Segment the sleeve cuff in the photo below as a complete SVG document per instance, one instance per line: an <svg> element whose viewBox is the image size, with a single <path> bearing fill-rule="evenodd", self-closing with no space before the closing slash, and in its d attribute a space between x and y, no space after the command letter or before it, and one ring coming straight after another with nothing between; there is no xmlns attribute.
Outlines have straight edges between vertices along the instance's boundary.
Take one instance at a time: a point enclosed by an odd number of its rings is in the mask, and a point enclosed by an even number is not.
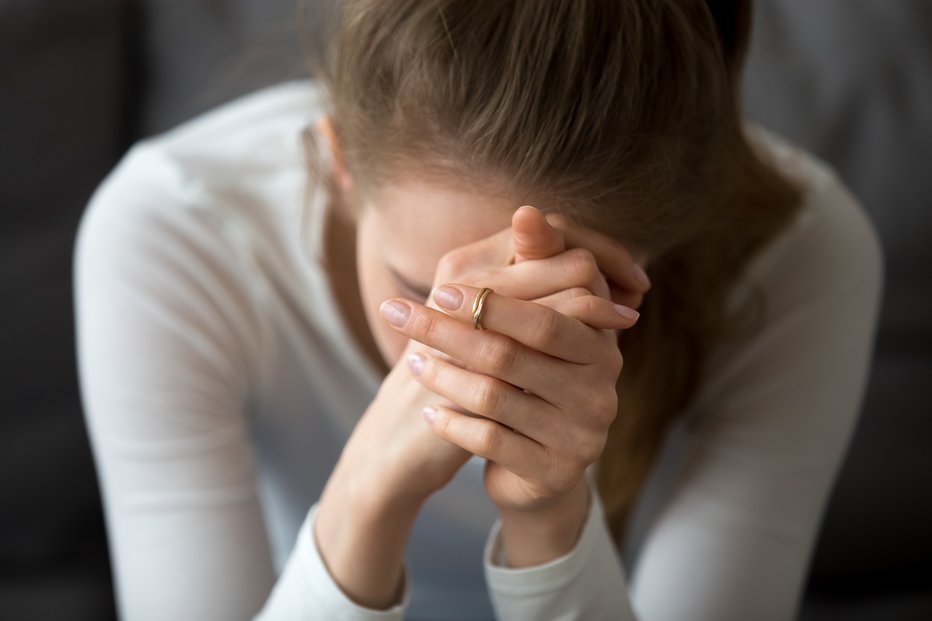
<svg viewBox="0 0 932 621"><path fill-rule="evenodd" d="M541 565L519 568L509 568L504 566L504 552L501 540L501 520L497 519L493 525L484 550L484 562L486 578L490 590L506 595L532 595L558 590L567 586L580 574L589 561L593 545L601 545L603 539L610 540L604 520L602 506L596 489L587 475L587 481L590 488L590 500L587 518L575 547L566 554Z"/></svg>
<svg viewBox="0 0 932 621"><path fill-rule="evenodd" d="M327 569L314 539L313 529L319 503L315 503L311 508L305 521L301 528L294 554L302 567L312 599L326 616L325 618L337 621L401 621L405 611L410 603L410 583L407 566L403 565L402 579L404 584L402 600L390 609L380 610L363 607L351 600L338 586Z"/></svg>

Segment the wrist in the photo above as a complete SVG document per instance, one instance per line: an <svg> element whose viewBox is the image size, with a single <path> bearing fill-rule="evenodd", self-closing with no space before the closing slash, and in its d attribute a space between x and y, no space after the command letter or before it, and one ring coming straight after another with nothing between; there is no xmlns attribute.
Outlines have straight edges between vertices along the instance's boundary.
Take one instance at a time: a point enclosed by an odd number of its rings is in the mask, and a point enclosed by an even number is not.
<svg viewBox="0 0 932 621"><path fill-rule="evenodd" d="M501 537L508 567L518 568L543 564L569 553L575 546L584 527L591 503L591 493L587 482L584 477L572 490L545 508L530 510L518 510L511 508L499 508L501 524Z"/></svg>
<svg viewBox="0 0 932 621"><path fill-rule="evenodd" d="M374 520L397 517L416 516L429 496L392 479L391 473L384 469L379 472L360 471L344 469L338 464L328 485L340 489L346 501L359 516Z"/></svg>
<svg viewBox="0 0 932 621"><path fill-rule="evenodd" d="M421 505L391 501L372 486L354 482L335 471L322 494L314 526L313 536L323 564L338 587L350 600L361 606L380 610L387 609L396 604L404 587L403 574L403 560L408 539Z"/></svg>

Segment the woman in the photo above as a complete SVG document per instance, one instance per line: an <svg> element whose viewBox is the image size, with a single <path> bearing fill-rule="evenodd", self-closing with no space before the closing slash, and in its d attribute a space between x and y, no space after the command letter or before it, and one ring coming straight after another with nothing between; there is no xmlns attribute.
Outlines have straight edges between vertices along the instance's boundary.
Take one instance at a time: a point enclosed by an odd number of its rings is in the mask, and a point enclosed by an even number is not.
<svg viewBox="0 0 932 621"><path fill-rule="evenodd" d="M352 0L346 3L318 82L286 84L252 95L135 147L96 193L80 228L76 272L79 361L86 414L101 478L120 609L126 618L503 619L785 619L794 616L819 518L861 404L881 286L882 256L874 231L855 201L823 163L741 120L737 96L749 25L749 3L678 0L513 2Z"/></svg>

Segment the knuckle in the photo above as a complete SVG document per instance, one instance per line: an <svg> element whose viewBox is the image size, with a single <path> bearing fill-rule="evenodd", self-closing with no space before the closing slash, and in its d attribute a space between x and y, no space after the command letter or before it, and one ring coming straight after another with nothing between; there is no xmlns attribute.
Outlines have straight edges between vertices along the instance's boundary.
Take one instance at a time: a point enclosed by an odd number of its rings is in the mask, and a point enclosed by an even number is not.
<svg viewBox="0 0 932 621"><path fill-rule="evenodd" d="M456 278L457 281L467 285L479 288L486 286L494 288L493 283L494 273L489 270L476 270L468 271L464 269Z"/></svg>
<svg viewBox="0 0 932 621"><path fill-rule="evenodd" d="M571 262L571 268L577 282L588 283L592 281L599 273L598 265L594 255L588 250L581 248L576 248L568 252L572 253Z"/></svg>
<svg viewBox="0 0 932 621"><path fill-rule="evenodd" d="M450 419L449 416L440 416L433 424L433 429L436 434L442 438L449 438L449 423Z"/></svg>
<svg viewBox="0 0 932 621"><path fill-rule="evenodd" d="M454 280L454 277L460 274L464 271L465 259L462 249L458 247L442 255L437 265L437 273L443 275L443 280Z"/></svg>
<svg viewBox="0 0 932 621"><path fill-rule="evenodd" d="M583 469L589 464L593 463L599 459L603 451L606 444L605 436L600 435L599 437L595 437L584 445L580 456L583 462L582 467Z"/></svg>
<svg viewBox="0 0 932 621"><path fill-rule="evenodd" d="M580 306L580 312L584 314L585 317L591 317L595 316L599 313L602 299L590 294L579 299L578 303Z"/></svg>
<svg viewBox="0 0 932 621"><path fill-rule="evenodd" d="M436 386L438 383L443 381L443 371L440 370L435 362L431 360L431 356L424 356L424 363L417 375L417 382L431 386ZM422 351L421 355L424 355Z"/></svg>
<svg viewBox="0 0 932 621"><path fill-rule="evenodd" d="M552 496L565 494L575 486L579 479L581 469L574 459L568 458L563 460L559 467L552 470L546 482L548 488L547 493Z"/></svg>
<svg viewBox="0 0 932 621"><path fill-rule="evenodd" d="M617 389L614 385L608 390L606 392L606 413L613 421L618 412L619 404L619 399Z"/></svg>
<svg viewBox="0 0 932 621"><path fill-rule="evenodd" d="M556 312L547 308L541 308L537 314L537 317L533 324L532 334L534 335L535 343L536 348L541 349L551 346L558 340L561 326L560 318Z"/></svg>
<svg viewBox="0 0 932 621"><path fill-rule="evenodd" d="M596 406L593 408L594 418L600 428L605 428L609 427L617 415L619 402L616 390L614 386L609 390L606 390L596 397Z"/></svg>
<svg viewBox="0 0 932 621"><path fill-rule="evenodd" d="M561 477L564 485L571 485L585 469L599 458L605 443L599 439L605 434L589 430L578 429L570 435L573 444L558 458L554 472Z"/></svg>
<svg viewBox="0 0 932 621"><path fill-rule="evenodd" d="M517 349L512 341L506 338L488 338L482 348L481 357L484 361L486 367L492 374L497 375L507 374L511 372L517 361Z"/></svg>
<svg viewBox="0 0 932 621"><path fill-rule="evenodd" d="M604 346L598 356L599 361L596 367L596 370L600 377L616 380L620 374L623 366L623 359L618 343L614 339L604 343Z"/></svg>
<svg viewBox="0 0 932 621"><path fill-rule="evenodd" d="M410 324L410 333L413 338L421 342L436 342L442 329L442 324L441 317L429 312L421 312L417 309L414 309L413 318Z"/></svg>
<svg viewBox="0 0 932 621"><path fill-rule="evenodd" d="M475 398L476 412L482 414L492 414L498 410L502 402L502 394L497 381L490 377L485 376L480 380L476 389Z"/></svg>
<svg viewBox="0 0 932 621"><path fill-rule="evenodd" d="M620 374L623 368L624 364L623 356L618 346L613 341L609 355L609 370L613 378L617 378Z"/></svg>
<svg viewBox="0 0 932 621"><path fill-rule="evenodd" d="M579 469L583 469L589 462L596 447L595 437L601 433L597 428L594 419L584 428L575 428L572 432L568 432L567 439L572 442L568 446L568 453L565 458L564 468L573 472Z"/></svg>
<svg viewBox="0 0 932 621"><path fill-rule="evenodd" d="M477 426L475 440L474 438L476 452L482 454L491 454L495 452L499 441L499 434L496 427L493 423L489 422L488 423Z"/></svg>
<svg viewBox="0 0 932 621"><path fill-rule="evenodd" d="M589 289L582 287L578 286L574 286L568 290L569 298L577 298L584 297L592 295Z"/></svg>

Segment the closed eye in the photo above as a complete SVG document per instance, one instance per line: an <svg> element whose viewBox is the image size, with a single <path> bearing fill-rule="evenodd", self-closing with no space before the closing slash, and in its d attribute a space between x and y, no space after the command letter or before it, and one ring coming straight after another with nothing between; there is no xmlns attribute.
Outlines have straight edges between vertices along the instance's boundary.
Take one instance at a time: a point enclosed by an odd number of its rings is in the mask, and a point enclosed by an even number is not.
<svg viewBox="0 0 932 621"><path fill-rule="evenodd" d="M428 297L430 293L430 289L423 289L412 283L405 278L392 267L388 266L388 269L395 281L408 293L412 294L412 298L418 299L421 301L425 301Z"/></svg>

